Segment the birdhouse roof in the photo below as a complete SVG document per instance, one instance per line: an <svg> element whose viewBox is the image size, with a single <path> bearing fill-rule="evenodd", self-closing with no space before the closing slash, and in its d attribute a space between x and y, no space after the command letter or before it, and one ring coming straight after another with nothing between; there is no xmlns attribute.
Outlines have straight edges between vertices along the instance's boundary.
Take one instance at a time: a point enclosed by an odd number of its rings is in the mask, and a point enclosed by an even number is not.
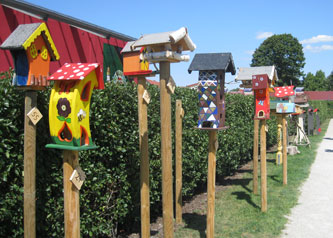
<svg viewBox="0 0 333 238"><path fill-rule="evenodd" d="M277 81L278 79L277 71L276 70L275 66L259 66L255 67L245 67L239 68L239 71L235 79L237 81L249 80L252 81L252 76L255 75L267 74L269 78L273 83Z"/></svg>
<svg viewBox="0 0 333 238"><path fill-rule="evenodd" d="M5 49L14 50L18 50L22 49L26 50L35 40L38 36L42 35L46 43L47 48L51 56L51 61L58 60L60 57L58 52L52 39L47 27L45 23L32 23L30 24L22 24L17 27L2 44L0 48Z"/></svg>
<svg viewBox="0 0 333 238"><path fill-rule="evenodd" d="M274 95L274 96L279 98L292 96L295 95L294 89L293 91L294 86L284 86L282 87L274 87L275 94Z"/></svg>
<svg viewBox="0 0 333 238"><path fill-rule="evenodd" d="M121 54L126 53L135 52L139 52L141 53L143 51L144 47L139 48L135 48L131 47L135 42L136 41L129 41L129 43L128 41L122 50L121 49Z"/></svg>
<svg viewBox="0 0 333 238"><path fill-rule="evenodd" d="M160 46L168 44L175 45L175 44L180 45L182 46L182 50L185 51L189 51L187 50L193 51L196 47L194 43L192 41L189 36L186 28L184 27L183 27L178 30L174 31L158 33L148 34L142 36L131 45L132 50L133 49L139 47L150 46L152 47L161 45Z"/></svg>
<svg viewBox="0 0 333 238"><path fill-rule="evenodd" d="M66 63L46 80L58 81L61 80L67 81L66 80L74 81L78 80L82 80L89 74L94 70L95 70L97 78L98 84L96 88L97 89L104 89L104 83L103 78L102 71L99 64L97 63Z"/></svg>
<svg viewBox="0 0 333 238"><path fill-rule="evenodd" d="M202 54L196 54L193 59L189 68L188 71L190 73L193 71L204 71L208 70L230 72L233 76L236 72L236 71L232 55L231 53L204 53Z"/></svg>

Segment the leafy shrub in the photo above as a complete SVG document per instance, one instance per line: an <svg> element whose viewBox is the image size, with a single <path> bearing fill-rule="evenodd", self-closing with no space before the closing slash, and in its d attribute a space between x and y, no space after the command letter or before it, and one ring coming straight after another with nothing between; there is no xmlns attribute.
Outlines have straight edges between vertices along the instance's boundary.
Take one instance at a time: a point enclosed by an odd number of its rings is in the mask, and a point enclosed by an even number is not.
<svg viewBox="0 0 333 238"><path fill-rule="evenodd" d="M122 229L139 228L140 216L140 167L138 143L137 100L137 89L135 84L123 85L108 83L104 90L96 90L93 94L90 116L93 141L100 147L96 150L82 151L79 156L80 165L88 177L80 191L81 237L115 237ZM16 89L10 85L10 72L1 73L0 88L0 156L0 190L0 237L23 237L23 145L24 91ZM50 142L48 122L48 104L50 90L38 92L38 107L43 116L37 127L37 153L36 164L37 178L36 183L37 231L38 237L64 237L62 152L58 150L46 149L45 145ZM218 133L219 147L217 154L217 178L232 174L241 165L252 158L253 130L253 96L226 95L226 123L230 128ZM185 113L183 121L183 194L186 199L192 197L198 189L206 186L207 172L208 132L194 129L197 124L198 104L197 91L187 88L177 88L172 98L172 123L174 128L174 111L176 99L181 99ZM148 126L150 173L150 198L152 219L161 213L161 171L160 148L160 112L159 88L149 84L148 89L151 95L151 102L148 108ZM267 147L276 144L276 123L273 118L268 122Z"/></svg>

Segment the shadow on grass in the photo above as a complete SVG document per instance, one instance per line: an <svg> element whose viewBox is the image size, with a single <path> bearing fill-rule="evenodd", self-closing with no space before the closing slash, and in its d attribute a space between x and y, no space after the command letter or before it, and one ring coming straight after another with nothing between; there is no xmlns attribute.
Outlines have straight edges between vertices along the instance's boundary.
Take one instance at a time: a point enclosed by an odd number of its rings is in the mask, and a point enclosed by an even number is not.
<svg viewBox="0 0 333 238"><path fill-rule="evenodd" d="M324 137L323 139L329 140L333 140L333 138L329 137Z"/></svg>
<svg viewBox="0 0 333 238"><path fill-rule="evenodd" d="M325 149L325 152L333 152L333 150L331 149Z"/></svg>
<svg viewBox="0 0 333 238"><path fill-rule="evenodd" d="M200 233L200 238L202 238L206 237L206 232L205 234L206 226L206 215L202 215L195 213L184 213L182 217L186 224L185 228L196 230Z"/></svg>
<svg viewBox="0 0 333 238"><path fill-rule="evenodd" d="M247 178L249 179L228 179L220 181L219 182L219 183L217 184L226 186L231 185L231 186L236 185L240 186L246 190L246 191L251 192L253 191L247 187L252 180L252 179Z"/></svg>
<svg viewBox="0 0 333 238"><path fill-rule="evenodd" d="M269 176L272 180L278 183L282 183L282 180L276 178L280 177L276 175L271 175L273 176Z"/></svg>
<svg viewBox="0 0 333 238"><path fill-rule="evenodd" d="M238 200L246 200L248 204L254 207L255 208L261 208L258 205L253 202L250 195L245 192L241 191L242 192L232 192L232 195L236 195Z"/></svg>

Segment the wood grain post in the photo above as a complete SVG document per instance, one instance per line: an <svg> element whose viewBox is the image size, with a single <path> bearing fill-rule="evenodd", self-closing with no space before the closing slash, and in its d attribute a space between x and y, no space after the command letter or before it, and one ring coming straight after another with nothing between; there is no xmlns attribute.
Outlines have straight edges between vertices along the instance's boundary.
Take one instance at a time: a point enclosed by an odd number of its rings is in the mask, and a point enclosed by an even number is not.
<svg viewBox="0 0 333 238"><path fill-rule="evenodd" d="M254 120L254 133L253 152L253 192L254 194L258 194L258 151L259 133L259 120Z"/></svg>
<svg viewBox="0 0 333 238"><path fill-rule="evenodd" d="M139 137L140 159L140 186L141 208L141 237L146 238L150 237L150 212L149 181L149 168L148 145L148 128L147 109L147 105L144 101L143 96L144 92L146 89L146 79L143 77L138 77L138 108L139 130Z"/></svg>
<svg viewBox="0 0 333 238"><path fill-rule="evenodd" d="M181 225L182 221L182 115L182 101L180 100L176 100L176 111L175 128L176 126L175 140L176 146L175 144L176 158L176 207L176 223Z"/></svg>
<svg viewBox="0 0 333 238"><path fill-rule="evenodd" d="M212 238L214 237L214 233L215 203L215 190L216 168L216 153L218 144L217 137L217 131L215 130L211 130L213 131L209 131L209 145L208 166L207 188L207 224L206 237L208 238Z"/></svg>
<svg viewBox="0 0 333 238"><path fill-rule="evenodd" d="M74 171L75 167L79 165L78 155L78 151L64 150L63 155L63 172L64 194L64 218L65 234L65 238L80 238L80 216L79 195L79 190L75 186L70 180L70 177Z"/></svg>
<svg viewBox="0 0 333 238"><path fill-rule="evenodd" d="M267 180L266 161L266 129L265 131L266 124L266 120L261 120L260 131L260 148L261 168L261 210L262 212L266 212L267 210Z"/></svg>
<svg viewBox="0 0 333 238"><path fill-rule="evenodd" d="M161 148L162 170L162 192L163 214L163 232L165 238L174 238L173 213L173 198L172 157L171 125L171 98L170 93L167 88L167 84L170 77L170 62L164 61L160 63L160 114L161 120Z"/></svg>
<svg viewBox="0 0 333 238"><path fill-rule="evenodd" d="M286 114L283 114L282 117L282 121L283 139L283 185L287 185L287 133L286 118Z"/></svg>
<svg viewBox="0 0 333 238"><path fill-rule="evenodd" d="M282 128L282 116L283 115L279 114L277 116L278 129L277 134L277 140L278 138L277 145L277 151L276 160L276 164L279 165L282 163L283 163L282 158L282 132L281 134Z"/></svg>
<svg viewBox="0 0 333 238"><path fill-rule="evenodd" d="M36 176L35 178L36 170L36 127L30 120L27 115L31 110L32 108L37 106L37 91L25 91L25 106L24 129L24 238L36 238Z"/></svg>

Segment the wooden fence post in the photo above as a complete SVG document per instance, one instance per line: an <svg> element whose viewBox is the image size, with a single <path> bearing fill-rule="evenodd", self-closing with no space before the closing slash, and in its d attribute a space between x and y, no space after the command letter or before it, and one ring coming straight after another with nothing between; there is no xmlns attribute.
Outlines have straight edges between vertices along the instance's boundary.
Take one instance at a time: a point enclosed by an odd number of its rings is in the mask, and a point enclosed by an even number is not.
<svg viewBox="0 0 333 238"><path fill-rule="evenodd" d="M138 77L138 107L139 129L139 137L140 159L140 185L141 207L141 237L146 238L150 237L150 209L149 186L149 168L148 145L148 131L147 108L147 103L144 102L143 96L146 89L146 79L143 77Z"/></svg>
<svg viewBox="0 0 333 238"><path fill-rule="evenodd" d="M174 236L173 217L174 219L173 210L173 199L172 158L172 152L171 129L171 98L169 90L168 92L167 84L170 77L170 62L166 61L160 61L160 96L161 138L161 148L162 170L162 193L163 215L163 232L165 238L173 238Z"/></svg>
<svg viewBox="0 0 333 238"><path fill-rule="evenodd" d="M37 106L37 91L25 91L25 105L24 128L24 238L36 238L36 180L35 176L36 172L36 126L32 122L27 115L31 110L33 108Z"/></svg>
<svg viewBox="0 0 333 238"><path fill-rule="evenodd" d="M266 120L261 120L260 131L260 148L261 168L261 210L262 212L266 212L267 210L267 184L266 157Z"/></svg>
<svg viewBox="0 0 333 238"><path fill-rule="evenodd" d="M75 186L70 180L70 178L74 170L79 164L78 155L78 151L64 150L63 153L63 172L64 194L64 212L65 234L65 238L80 238L80 216L79 195L79 190Z"/></svg>
<svg viewBox="0 0 333 238"><path fill-rule="evenodd" d="M286 114L283 114L282 117L282 121L283 139L283 185L287 185L287 133L286 118Z"/></svg>
<svg viewBox="0 0 333 238"><path fill-rule="evenodd" d="M209 131L209 149L208 162L207 195L207 224L206 237L208 238L212 238L214 237L215 205L215 191L216 169L216 153L218 145L217 136L217 132L216 130L213 130Z"/></svg>
<svg viewBox="0 0 333 238"><path fill-rule="evenodd" d="M281 114L277 114L278 131L277 136L278 141L277 142L278 145L277 146L276 163L277 165L281 165L279 164L283 163L282 158L282 137L283 137L281 132L282 130L282 116Z"/></svg>
<svg viewBox="0 0 333 238"><path fill-rule="evenodd" d="M176 148L176 207L176 223L181 225L182 221L182 119L184 115L183 116L182 101L180 100L176 100L176 120L175 124L176 130L175 136Z"/></svg>
<svg viewBox="0 0 333 238"><path fill-rule="evenodd" d="M259 133L259 120L254 120L254 135L253 152L253 192L254 194L258 194L258 151Z"/></svg>

